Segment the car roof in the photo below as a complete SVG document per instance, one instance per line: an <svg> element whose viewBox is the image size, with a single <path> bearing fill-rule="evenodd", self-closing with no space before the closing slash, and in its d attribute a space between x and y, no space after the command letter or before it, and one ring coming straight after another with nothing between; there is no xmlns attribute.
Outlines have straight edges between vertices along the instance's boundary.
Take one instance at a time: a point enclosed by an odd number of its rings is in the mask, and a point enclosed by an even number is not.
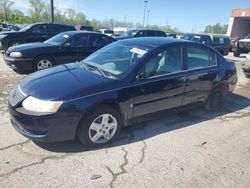
<svg viewBox="0 0 250 188"><path fill-rule="evenodd" d="M65 26L69 26L74 27L74 26L67 24L51 23L52 22L36 22L29 25L34 25L45 24L58 25Z"/></svg>
<svg viewBox="0 0 250 188"><path fill-rule="evenodd" d="M78 34L85 33L94 33L92 34L104 35L101 33L93 31L88 31L82 30L80 31L67 31L62 33L72 35Z"/></svg>
<svg viewBox="0 0 250 188"><path fill-rule="evenodd" d="M184 43L197 44L196 42L184 40L171 38L163 37L140 37L136 38L132 38L121 40L120 42L130 43L141 44L148 46L157 47L169 44L177 44Z"/></svg>

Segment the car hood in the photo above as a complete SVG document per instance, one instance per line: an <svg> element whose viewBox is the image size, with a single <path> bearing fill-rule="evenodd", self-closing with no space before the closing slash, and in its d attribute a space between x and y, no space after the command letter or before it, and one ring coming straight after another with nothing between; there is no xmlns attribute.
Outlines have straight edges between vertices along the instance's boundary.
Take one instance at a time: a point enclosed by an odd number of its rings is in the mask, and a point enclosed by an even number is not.
<svg viewBox="0 0 250 188"><path fill-rule="evenodd" d="M18 52L16 51L20 52L32 49L41 48L46 48L50 46L52 45L50 45L45 43L37 42L35 43L29 43L23 44L16 46L10 47L8 50L8 52L14 52L12 51Z"/></svg>
<svg viewBox="0 0 250 188"><path fill-rule="evenodd" d="M6 31L2 30L5 32L1 32L0 35L10 35L19 33L23 33L24 32L14 31Z"/></svg>
<svg viewBox="0 0 250 188"><path fill-rule="evenodd" d="M89 71L81 67L79 63L70 63L72 64L67 64L44 70L33 73L26 77L21 81L19 85L21 90L26 94L43 100L60 101L65 101L74 99L80 97L82 97L102 91L106 89L111 86L110 82L115 81L107 78L95 73Z"/></svg>

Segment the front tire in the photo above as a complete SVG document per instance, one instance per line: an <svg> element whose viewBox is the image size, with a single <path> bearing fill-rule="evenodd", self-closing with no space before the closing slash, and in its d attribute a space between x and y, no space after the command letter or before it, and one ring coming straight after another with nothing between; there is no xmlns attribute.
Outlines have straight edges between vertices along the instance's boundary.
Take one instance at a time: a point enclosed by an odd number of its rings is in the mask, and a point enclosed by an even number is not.
<svg viewBox="0 0 250 188"><path fill-rule="evenodd" d="M44 56L40 56L36 58L35 57L34 64L34 70L37 71L53 67L55 64L53 60L54 59L49 58L51 57Z"/></svg>
<svg viewBox="0 0 250 188"><path fill-rule="evenodd" d="M235 57L239 57L240 55L241 54L237 51L236 51L233 53Z"/></svg>
<svg viewBox="0 0 250 188"><path fill-rule="evenodd" d="M105 105L101 105L96 108L90 111L82 120L77 131L77 137L80 142L85 146L89 147L90 146L95 146L93 147L100 146L105 145L105 144L110 142L116 138L119 134L121 127L121 120L120 115L116 110L109 106Z"/></svg>

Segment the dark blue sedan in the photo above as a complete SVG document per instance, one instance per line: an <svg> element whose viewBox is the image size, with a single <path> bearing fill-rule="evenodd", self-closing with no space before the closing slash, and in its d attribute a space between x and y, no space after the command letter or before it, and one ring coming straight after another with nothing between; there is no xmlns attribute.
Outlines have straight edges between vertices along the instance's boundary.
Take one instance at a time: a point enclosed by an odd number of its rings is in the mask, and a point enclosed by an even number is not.
<svg viewBox="0 0 250 188"><path fill-rule="evenodd" d="M9 98L9 111L12 124L19 133L33 140L40 142L50 142L70 140L78 138L82 144L89 146L102 145L114 139L118 134L122 126L130 125L149 114L190 104L201 102L209 109L217 108L226 94L233 91L237 82L237 76L235 64L226 60L215 50L202 44L186 41L158 37L153 38L140 38L124 40L113 43L99 50L80 63L65 64L31 74L22 80L12 91Z"/></svg>

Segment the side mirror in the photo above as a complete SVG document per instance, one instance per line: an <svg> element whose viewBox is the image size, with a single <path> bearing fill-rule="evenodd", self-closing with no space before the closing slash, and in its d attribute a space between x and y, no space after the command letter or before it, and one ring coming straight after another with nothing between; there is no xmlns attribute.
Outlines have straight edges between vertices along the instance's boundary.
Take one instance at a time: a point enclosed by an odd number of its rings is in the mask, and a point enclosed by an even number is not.
<svg viewBox="0 0 250 188"><path fill-rule="evenodd" d="M63 47L68 48L72 47L71 46L71 44L70 43L67 43L63 44Z"/></svg>

